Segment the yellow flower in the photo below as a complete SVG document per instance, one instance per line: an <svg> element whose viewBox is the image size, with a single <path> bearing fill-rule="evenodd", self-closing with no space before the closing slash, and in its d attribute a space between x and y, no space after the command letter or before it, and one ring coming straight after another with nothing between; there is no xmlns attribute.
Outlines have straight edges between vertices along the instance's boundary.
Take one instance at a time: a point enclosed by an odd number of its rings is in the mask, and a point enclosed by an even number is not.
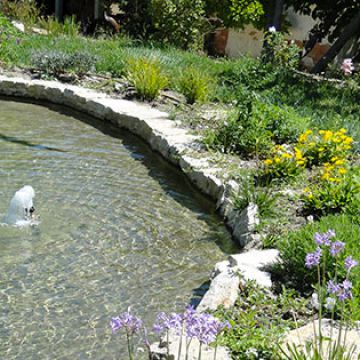
<svg viewBox="0 0 360 360"><path fill-rule="evenodd" d="M339 160L336 160L334 164L338 166L338 165L342 165L346 162L342 159L337 159Z"/></svg>
<svg viewBox="0 0 360 360"><path fill-rule="evenodd" d="M346 143L347 145L352 143L353 141L354 140L350 137L346 137L346 139L344 141L345 145Z"/></svg>
<svg viewBox="0 0 360 360"><path fill-rule="evenodd" d="M307 196L308 199L312 199L313 198L313 194L311 193L310 192Z"/></svg>
<svg viewBox="0 0 360 360"><path fill-rule="evenodd" d="M301 166L305 164L305 161L303 160L299 160L298 159L297 164Z"/></svg>
<svg viewBox="0 0 360 360"><path fill-rule="evenodd" d="M311 191L309 187L306 187L303 191L306 193Z"/></svg>
<svg viewBox="0 0 360 360"><path fill-rule="evenodd" d="M342 167L340 168L339 168L338 172L342 175L347 173L347 169L343 167Z"/></svg>
<svg viewBox="0 0 360 360"><path fill-rule="evenodd" d="M318 150L320 152L322 152L326 149L324 147L320 147Z"/></svg>
<svg viewBox="0 0 360 360"><path fill-rule="evenodd" d="M290 159L292 158L292 155L288 153L282 153L281 155L283 158Z"/></svg>
<svg viewBox="0 0 360 360"><path fill-rule="evenodd" d="M338 131L341 133L345 133L348 131L346 129L342 128Z"/></svg>
<svg viewBox="0 0 360 360"><path fill-rule="evenodd" d="M271 165L273 162L274 161L270 159L266 159L265 161L264 159L264 164L267 166Z"/></svg>
<svg viewBox="0 0 360 360"><path fill-rule="evenodd" d="M330 176L330 173L328 172L324 172L324 173L321 178L323 180L329 180Z"/></svg>
<svg viewBox="0 0 360 360"><path fill-rule="evenodd" d="M328 130L323 133L323 137L324 141L328 141L332 138L333 134L333 132L329 130ZM319 132L320 134L320 131Z"/></svg>
<svg viewBox="0 0 360 360"><path fill-rule="evenodd" d="M275 159L275 163L280 163L281 161L282 160L278 157L275 157L274 161Z"/></svg>

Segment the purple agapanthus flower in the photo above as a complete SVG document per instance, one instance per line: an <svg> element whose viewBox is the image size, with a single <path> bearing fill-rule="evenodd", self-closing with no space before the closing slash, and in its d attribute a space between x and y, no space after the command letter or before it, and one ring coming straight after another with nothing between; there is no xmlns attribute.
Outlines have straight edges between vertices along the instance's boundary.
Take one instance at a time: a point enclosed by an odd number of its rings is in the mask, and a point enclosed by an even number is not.
<svg viewBox="0 0 360 360"><path fill-rule="evenodd" d="M171 329L175 329L178 334L181 331L183 322L185 317L181 314L174 313L168 314L162 312L157 315L156 323L153 326L153 331L158 334L160 334Z"/></svg>
<svg viewBox="0 0 360 360"><path fill-rule="evenodd" d="M339 285L335 283L331 280L329 280L327 284L327 291L331 294L335 294L339 291L340 287Z"/></svg>
<svg viewBox="0 0 360 360"><path fill-rule="evenodd" d="M359 264L357 260L353 259L352 256L348 256L345 260L344 265L346 270L349 271L354 267L355 267Z"/></svg>
<svg viewBox="0 0 360 360"><path fill-rule="evenodd" d="M110 324L113 333L117 333L116 332L121 329L124 329L128 335L132 335L136 333L141 329L142 325L142 319L138 318L132 314L130 309L129 307L128 311L121 314L117 317L112 318Z"/></svg>
<svg viewBox="0 0 360 360"><path fill-rule="evenodd" d="M331 242L330 250L330 254L334 257L338 255L344 248L345 247L345 243L340 241L336 241L332 243Z"/></svg>
<svg viewBox="0 0 360 360"><path fill-rule="evenodd" d="M331 244L331 238L336 236L336 234L334 230L330 229L327 232L323 233L315 233L314 238L315 241L318 246L324 245L326 246L330 246Z"/></svg>
<svg viewBox="0 0 360 360"><path fill-rule="evenodd" d="M327 289L330 294L332 294L336 295L338 299L342 302L348 299L352 298L352 282L346 279L341 284L337 284L330 280L328 283Z"/></svg>
<svg viewBox="0 0 360 360"><path fill-rule="evenodd" d="M311 253L308 253L306 256L305 262L305 266L310 269L311 268L319 265L321 257L321 249L318 247L315 252Z"/></svg>

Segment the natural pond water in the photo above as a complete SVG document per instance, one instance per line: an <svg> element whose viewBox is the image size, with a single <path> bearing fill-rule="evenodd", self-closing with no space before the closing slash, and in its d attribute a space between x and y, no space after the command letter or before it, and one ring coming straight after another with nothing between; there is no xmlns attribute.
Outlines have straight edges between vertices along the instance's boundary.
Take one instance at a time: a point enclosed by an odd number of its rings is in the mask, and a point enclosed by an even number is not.
<svg viewBox="0 0 360 360"><path fill-rule="evenodd" d="M112 336L109 326L110 318L130 307L150 325L158 311L181 311L208 277L213 265L235 249L227 231L215 213L214 205L195 190L180 172L151 151L141 140L127 132L114 129L95 120L56 106L43 106L0 99L0 219L4 217L13 194L24 185L31 185L36 193L34 204L40 225L21 228L0 224L0 359L126 359L125 340L118 335Z"/></svg>

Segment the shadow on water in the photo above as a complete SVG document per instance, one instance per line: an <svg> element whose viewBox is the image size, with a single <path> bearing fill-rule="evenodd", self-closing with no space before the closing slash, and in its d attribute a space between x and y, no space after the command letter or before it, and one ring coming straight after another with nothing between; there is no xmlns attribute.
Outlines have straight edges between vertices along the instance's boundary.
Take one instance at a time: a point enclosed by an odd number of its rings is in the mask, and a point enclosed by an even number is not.
<svg viewBox="0 0 360 360"><path fill-rule="evenodd" d="M129 151L129 155L137 161L141 162L148 170L148 174L159 183L167 195L171 197L180 204L193 212L195 216L213 227L214 219L216 216L216 208L214 202L205 195L200 192L176 166L171 164L159 154L153 151L150 147L143 139L127 130L119 128L109 122L105 122L96 118L65 106L24 98L4 97L0 96L0 100L7 100L24 103L39 105L63 115L77 119L97 129L105 135L121 140L124 147ZM235 242L230 240L230 235L225 229L224 223L218 217L219 225L219 235L216 242L220 249L226 254L238 252L239 248ZM213 237L206 236L199 241L213 241ZM32 146L39 146L25 141L23 145ZM50 147L48 150L55 151L65 151ZM24 141L19 140L20 144Z"/></svg>
<svg viewBox="0 0 360 360"><path fill-rule="evenodd" d="M17 144L29 147L34 148L38 150L46 150L60 152L64 152L66 151L56 148L54 148L46 146L40 144L36 144L29 142L25 140L17 139L19 138L7 136L1 133L0 134L0 140L1 140Z"/></svg>

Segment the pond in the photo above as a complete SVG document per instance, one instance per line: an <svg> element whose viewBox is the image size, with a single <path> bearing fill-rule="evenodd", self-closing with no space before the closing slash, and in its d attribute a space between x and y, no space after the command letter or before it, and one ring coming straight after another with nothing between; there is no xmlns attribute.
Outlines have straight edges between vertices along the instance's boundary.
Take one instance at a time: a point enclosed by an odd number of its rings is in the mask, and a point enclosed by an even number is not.
<svg viewBox="0 0 360 360"><path fill-rule="evenodd" d="M191 186L183 174L156 154L138 138L128 132L113 128L91 118L57 106L22 103L0 98L0 219L5 216L12 194L25 185L31 185L37 193L34 202L40 225L21 228L1 224L0 229L0 353L2 359L125 359L125 341L117 335L112 335L109 326L110 317L127 310L129 305L150 327L158 311L181 311L202 288L214 264L236 250L228 232L215 212L214 205Z"/></svg>

